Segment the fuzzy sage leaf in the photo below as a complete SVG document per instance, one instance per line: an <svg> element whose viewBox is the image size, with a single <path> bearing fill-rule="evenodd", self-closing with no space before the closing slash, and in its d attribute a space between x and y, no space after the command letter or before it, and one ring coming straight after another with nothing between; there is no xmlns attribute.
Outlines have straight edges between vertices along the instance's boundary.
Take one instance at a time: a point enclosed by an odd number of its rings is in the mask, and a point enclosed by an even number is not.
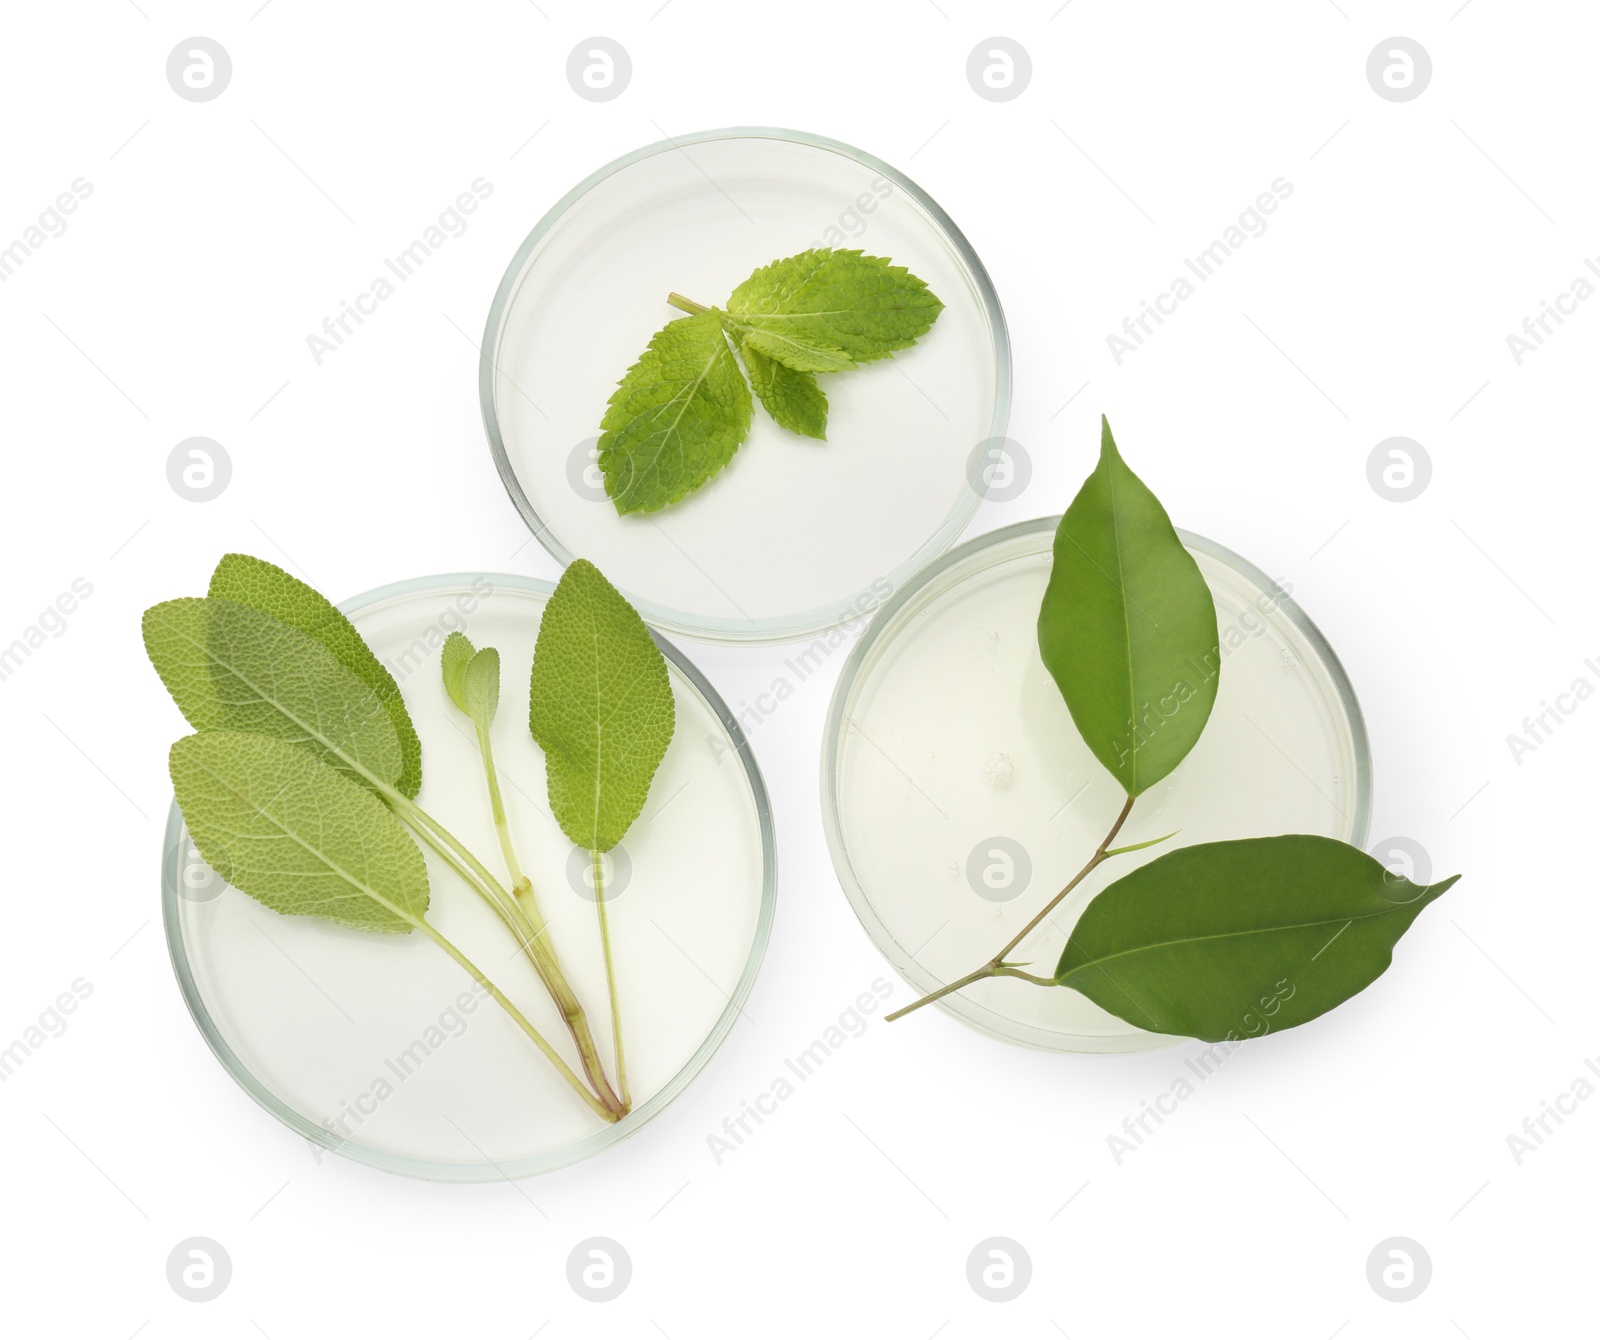
<svg viewBox="0 0 1600 1340"><path fill-rule="evenodd" d="M421 744L397 683L346 616L321 593L270 562L245 554L229 553L220 560L210 579L209 596L229 599L269 614L321 643L335 658L373 691L394 724L402 754L402 769L394 785L401 794L414 799L420 789L422 774Z"/></svg>
<svg viewBox="0 0 1600 1340"><path fill-rule="evenodd" d="M1133 798L1172 772L1200 739L1215 700L1220 662L1215 604L1198 566L1179 539L1162 505L1123 461L1103 418L1100 461L1060 520L1054 544L1053 566L1038 618L1039 650L1086 744Z"/></svg>
<svg viewBox="0 0 1600 1340"><path fill-rule="evenodd" d="M443 682L448 695L458 710L468 713L464 687L465 670L475 654L475 648L467 636L459 631L452 631L446 639L441 651L441 670Z"/></svg>
<svg viewBox="0 0 1600 1340"><path fill-rule="evenodd" d="M264 612L222 597L181 598L152 607L143 617L146 652L186 719L199 731L227 730L260 733L302 747L375 790L393 785L401 775L405 760L392 719L376 695L320 642Z"/></svg>
<svg viewBox="0 0 1600 1340"><path fill-rule="evenodd" d="M674 731L674 705L666 662L639 615L592 564L580 559L569 565L546 606L538 635L530 684L529 730L546 755L549 802L562 830L575 845L597 853L612 850L642 810L652 781Z"/></svg>
<svg viewBox="0 0 1600 1340"><path fill-rule="evenodd" d="M1389 967L1393 947L1422 909L1456 883L1456 877L1423 887L1410 883L1355 847L1323 836L1290 835L1196 845L1166 854L1118 879L1089 903L1072 932L1054 973L1056 983L1075 989L1118 1017L1142 1029L1215 1041L1236 1039L1304 1024L1361 991Z"/></svg>
<svg viewBox="0 0 1600 1340"><path fill-rule="evenodd" d="M188 736L172 745L169 769L183 818L202 857L228 882L278 913L317 917L359 930L405 934L421 923L430 898L422 854L386 805L370 792L303 749L263 735L220 730Z"/></svg>

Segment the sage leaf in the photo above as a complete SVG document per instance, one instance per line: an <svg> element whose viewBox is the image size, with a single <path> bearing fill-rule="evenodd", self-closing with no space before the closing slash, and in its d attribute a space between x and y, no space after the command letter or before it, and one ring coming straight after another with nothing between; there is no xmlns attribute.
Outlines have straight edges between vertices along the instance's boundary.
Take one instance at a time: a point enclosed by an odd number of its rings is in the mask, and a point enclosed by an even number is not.
<svg viewBox="0 0 1600 1340"><path fill-rule="evenodd" d="M319 642L375 693L393 722L400 744L404 764L394 787L408 798L416 798L422 782L421 744L396 681L348 618L318 591L270 562L243 553L225 554L212 574L208 595L229 599L269 614Z"/></svg>
<svg viewBox="0 0 1600 1340"><path fill-rule="evenodd" d="M607 493L620 514L655 511L699 488L725 466L748 434L752 413L750 391L726 338L719 313L709 311L671 321L653 336L644 354L627 372L608 402L597 457Z"/></svg>
<svg viewBox="0 0 1600 1340"><path fill-rule="evenodd" d="M465 669L475 654L475 648L466 635L458 631L452 631L447 637L441 651L441 670L443 682L448 695L457 708L464 713L468 713L464 688Z"/></svg>
<svg viewBox="0 0 1600 1340"><path fill-rule="evenodd" d="M796 370L764 353L746 340L738 345L752 389L772 419L780 426L802 435L821 440L825 439L828 407L826 395L819 387L814 373Z"/></svg>
<svg viewBox="0 0 1600 1340"><path fill-rule="evenodd" d="M320 918L359 930L405 934L421 923L430 898L423 856L389 808L369 791L292 743L256 734L219 730L184 737L171 746L169 768L179 806L200 855L227 881L277 913Z"/></svg>
<svg viewBox="0 0 1600 1340"><path fill-rule="evenodd" d="M920 278L885 258L865 255L860 251L818 248L776 261L755 271L729 298L726 311L739 337L765 354L797 371L837 371L884 357L913 344L931 328L943 305Z"/></svg>
<svg viewBox="0 0 1600 1340"><path fill-rule="evenodd" d="M1389 967L1393 947L1421 910L1454 884L1459 875L1427 886L1412 884L1355 847L1321 836L1289 835L1195 845L1168 853L1117 880L1090 902L1072 932L1053 975L1057 983L1077 990L1114 1015L1141 1029L1214 1041L1235 1040L1304 1024L1363 990Z"/></svg>
<svg viewBox="0 0 1600 1340"><path fill-rule="evenodd" d="M142 621L147 655L189 723L199 731L244 731L266 735L301 747L369 786L392 785L400 778L405 762L393 720L372 690L315 639L264 612L222 597L171 600L147 610Z"/></svg>
<svg viewBox="0 0 1600 1340"><path fill-rule="evenodd" d="M673 735L675 708L665 659L639 615L592 564L579 558L568 566L542 615L530 682L529 730L546 755L549 802L566 837L579 847L602 853L615 847L642 810L653 778Z"/></svg>
<svg viewBox="0 0 1600 1340"><path fill-rule="evenodd" d="M462 690L466 713L485 731L493 721L498 706L500 674L499 652L494 648L484 648L475 653L463 671Z"/></svg>
<svg viewBox="0 0 1600 1340"><path fill-rule="evenodd" d="M1063 516L1054 538L1052 571L1037 620L1040 652L1087 746L1133 798L1170 774L1199 740L1216 698L1220 656L1215 604L1197 564L1181 543L1162 505L1122 460L1104 417L1100 460Z"/></svg>

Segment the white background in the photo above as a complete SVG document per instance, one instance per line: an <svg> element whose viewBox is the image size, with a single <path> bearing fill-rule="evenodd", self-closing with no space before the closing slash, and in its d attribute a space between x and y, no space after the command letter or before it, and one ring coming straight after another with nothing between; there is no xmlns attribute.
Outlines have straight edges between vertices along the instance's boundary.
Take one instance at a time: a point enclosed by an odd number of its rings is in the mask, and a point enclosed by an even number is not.
<svg viewBox="0 0 1600 1340"><path fill-rule="evenodd" d="M0 286L7 513L0 545L0 643L20 634L77 577L94 593L1 687L9 864L0 957L0 1034L8 1042L80 976L94 994L2 1084L5 1331L78 1337L743 1335L1054 1336L1490 1337L1593 1332L1591 1205L1600 1102L1585 1103L1518 1165L1506 1141L1597 1054L1591 749L1600 717L1592 699L1518 764L1506 738L1600 657L1592 594L1593 381L1600 303L1587 303L1519 366L1505 339L1600 251L1591 6L1479 0L1027 5L915 0L785 6L489 0L458 6L101 0L7 8L0 66L6 141L0 236L15 238L78 176L94 194ZM1008 313L1018 366L1011 434L1032 457L1028 491L978 513L973 532L1061 509L1091 465L1100 412L1181 525L1217 538L1292 586L1342 655L1365 705L1377 767L1376 835L1410 835L1462 883L1420 919L1380 983L1324 1020L1246 1047L1119 1166L1106 1137L1180 1075L1189 1046L1130 1058L1069 1058L1005 1048L933 1012L852 1040L719 1167L706 1140L886 970L839 892L821 838L816 779L820 723L841 655L752 733L777 809L782 886L772 947L743 1021L701 1079L654 1125L597 1161L517 1186L434 1187L313 1154L224 1075L184 1012L163 947L157 894L166 746L182 727L139 649L138 612L158 599L199 591L219 552L243 548L295 568L336 599L414 574L481 569L556 575L501 492L477 418L475 339L506 259L549 205L590 170L645 142L723 124L792 125L855 143L907 171L946 207L988 263ZM319 367L305 339L478 176L495 188L472 222ZM1105 339L1279 176L1295 187L1270 224L1120 367ZM965 1280L968 1251L991 1234L1016 1239L1033 1258L1033 1283L1011 1304L982 1301ZM593 1234L625 1244L634 1281L614 1303L581 1301L564 1278L570 1247ZM584 102L565 82L568 51L597 32L627 47L635 75L614 102ZM165 82L168 51L198 33L232 53L233 82L215 102L184 102ZM164 1276L172 1245L199 1234L226 1245L234 1280L213 1303L179 1299ZM1385 102L1366 83L1367 53L1398 33L1432 53L1433 83L1414 102ZM966 83L968 52L997 32L1031 52L1033 83L1012 102L985 102ZM164 475L171 447L194 434L224 443L235 474L214 502L181 499ZM1380 1299L1365 1278L1370 1249L1395 1234L1425 1245L1434 1279L1413 1303ZM1367 483L1367 454L1393 434L1425 444L1434 478L1415 502L1389 502ZM692 650L736 708L773 680L786 650Z"/></svg>

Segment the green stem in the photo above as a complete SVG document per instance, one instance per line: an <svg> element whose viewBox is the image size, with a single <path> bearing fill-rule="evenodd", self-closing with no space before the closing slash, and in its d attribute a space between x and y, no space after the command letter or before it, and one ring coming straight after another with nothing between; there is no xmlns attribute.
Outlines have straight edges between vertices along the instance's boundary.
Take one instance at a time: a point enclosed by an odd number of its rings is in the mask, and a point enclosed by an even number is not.
<svg viewBox="0 0 1600 1340"><path fill-rule="evenodd" d="M1023 973L1005 963L1006 956L1020 944L1088 875L1113 854L1111 844L1127 820L1135 799L1129 796L1112 826L1084 867L1009 941L987 962L971 973L885 1016L885 1022L891 1022L979 980L995 976L1021 977L1040 985L1055 985L1054 980Z"/></svg>
<svg viewBox="0 0 1600 1340"><path fill-rule="evenodd" d="M502 853L515 890L526 881L516 857L492 751L492 744L486 724L481 720L476 722L476 733L485 770L492 813Z"/></svg>
<svg viewBox="0 0 1600 1340"><path fill-rule="evenodd" d="M536 1045L578 1095L606 1122L616 1122L620 1117L591 1093L567 1064L525 1016L473 962L426 920L419 918L414 923L480 984Z"/></svg>
<svg viewBox="0 0 1600 1340"><path fill-rule="evenodd" d="M1015 967L1003 964L995 970L993 976L1006 976L1015 977L1042 986L1055 986L1059 984L1052 978L1046 978L1025 972Z"/></svg>
<svg viewBox="0 0 1600 1340"><path fill-rule="evenodd" d="M386 788L386 796L399 815L446 864L496 912L525 952L556 1005L580 1055L583 1068L601 1102L617 1117L626 1110L607 1080L585 1013L564 975L542 919L538 919L531 887L525 880L528 908L505 889L486 867L437 820L393 788Z"/></svg>
<svg viewBox="0 0 1600 1340"><path fill-rule="evenodd" d="M700 314L713 310L675 292L671 292L666 299L668 304L680 310L690 314Z"/></svg>
<svg viewBox="0 0 1600 1340"><path fill-rule="evenodd" d="M621 1020L609 933L606 905L603 890L604 879L602 857L599 849L591 851L594 891L608 988L617 1078L621 1101L625 1109L631 1106L626 1074Z"/></svg>

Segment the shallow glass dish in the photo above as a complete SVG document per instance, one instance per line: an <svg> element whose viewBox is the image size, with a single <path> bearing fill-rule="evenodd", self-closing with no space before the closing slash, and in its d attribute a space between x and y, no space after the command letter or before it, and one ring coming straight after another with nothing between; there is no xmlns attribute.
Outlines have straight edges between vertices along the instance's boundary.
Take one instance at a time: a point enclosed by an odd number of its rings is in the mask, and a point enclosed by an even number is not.
<svg viewBox="0 0 1600 1340"><path fill-rule="evenodd" d="M423 935L375 935L272 912L224 883L197 854L175 804L168 819L163 876L164 921L174 969L193 1018L219 1060L251 1097L305 1138L371 1166L423 1178L466 1182L530 1176L590 1157L638 1130L686 1088L730 1031L753 984L769 934L776 894L773 831L764 784L742 734L716 692L674 646L657 637L669 664L678 724L643 814L607 862L607 897L634 1111L613 1126L600 1123L492 999L473 997L471 979ZM492 737L519 859L533 881L559 953L610 1070L610 1015L586 853L576 852L547 810L543 755L527 734L527 676L549 583L507 574L422 578L368 592L342 606L401 686L425 748L421 803L495 870L501 862L471 727L449 704L440 679L439 646L453 627L502 652L502 698ZM572 1063L576 1059L561 1019L501 923L430 853L430 920L493 980Z"/></svg>
<svg viewBox="0 0 1600 1340"><path fill-rule="evenodd" d="M630 152L583 181L549 211L514 255L492 304L482 346L480 401L489 443L507 491L536 538L563 564L580 555L596 562L654 626L719 642L780 641L817 632L862 615L956 539L981 500L990 471L984 444L1005 434L1012 374L1005 321L987 273L965 238L937 204L898 170L848 145L790 130L739 127L685 136ZM823 379L831 406L826 444L777 428L757 403L750 436L727 467L701 489L662 511L620 517L605 494L595 459L600 420L617 382L661 326L682 314L664 302L670 291L716 306L756 267L815 246L849 247L888 257L924 279L946 306L928 335L890 359Z"/></svg>
<svg viewBox="0 0 1600 1340"><path fill-rule="evenodd" d="M1126 795L1085 746L1037 651L1036 618L1049 573L1056 518L1042 518L984 535L944 555L879 611L842 670L825 727L822 769L824 823L835 868L851 904L877 946L919 996L969 972L1010 939L1085 862L1119 811ZM1201 740L1177 771L1139 798L1118 843L1135 843L1179 830L1174 842L1116 858L1087 879L1012 956L1049 976L1079 913L1105 884L1176 845L1294 832L1321 834L1364 846L1371 809L1371 762L1361 711L1343 669L1319 631L1276 583L1237 555L1195 534L1179 531L1215 598L1223 658L1217 702ZM1071 1052L1133 1052L1176 1041L1134 1028L1073 991L993 978L945 998L941 1007L976 1029L1018 1044Z"/></svg>

